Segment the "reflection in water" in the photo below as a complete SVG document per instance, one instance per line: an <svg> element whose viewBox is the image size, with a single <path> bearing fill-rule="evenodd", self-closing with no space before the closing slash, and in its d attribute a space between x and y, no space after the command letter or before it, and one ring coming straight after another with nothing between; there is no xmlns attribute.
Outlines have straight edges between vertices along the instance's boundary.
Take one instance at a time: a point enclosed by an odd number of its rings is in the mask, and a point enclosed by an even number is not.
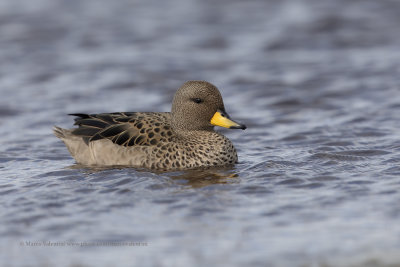
<svg viewBox="0 0 400 267"><path fill-rule="evenodd" d="M208 168L210 169L205 169L187 170L179 172L175 172L166 174L171 178L178 184L183 184L188 185L194 188L198 188L211 185L218 184L227 184L238 183L239 181L237 172L235 172L234 168Z"/></svg>
<svg viewBox="0 0 400 267"><path fill-rule="evenodd" d="M95 166L91 167L78 164L74 164L64 168L67 170L78 170L86 176L103 172L109 171L115 174L118 170L131 171L136 174L131 177L134 179L141 178L140 172L146 176L150 175L151 176L156 174L162 176L171 178L174 184L189 186L193 188L199 188L211 185L220 184L230 184L239 182L239 175L234 167L219 167L203 168L170 172L166 171L154 171L142 168L122 167L124 166L112 167L105 167ZM107 175L105 175L103 180L107 180Z"/></svg>

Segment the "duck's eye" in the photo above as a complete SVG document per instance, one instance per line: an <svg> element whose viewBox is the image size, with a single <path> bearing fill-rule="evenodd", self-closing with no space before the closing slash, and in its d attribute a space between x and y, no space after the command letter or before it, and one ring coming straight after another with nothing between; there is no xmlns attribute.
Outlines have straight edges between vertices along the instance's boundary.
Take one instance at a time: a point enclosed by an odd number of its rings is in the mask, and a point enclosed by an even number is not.
<svg viewBox="0 0 400 267"><path fill-rule="evenodd" d="M203 102L203 100L199 98L193 98L192 101L198 104Z"/></svg>

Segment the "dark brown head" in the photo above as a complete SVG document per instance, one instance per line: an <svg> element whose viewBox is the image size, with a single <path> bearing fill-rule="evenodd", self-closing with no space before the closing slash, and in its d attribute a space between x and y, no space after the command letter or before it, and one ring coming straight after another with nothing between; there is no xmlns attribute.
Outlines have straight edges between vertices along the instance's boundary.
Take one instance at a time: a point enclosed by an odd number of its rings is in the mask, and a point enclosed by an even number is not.
<svg viewBox="0 0 400 267"><path fill-rule="evenodd" d="M213 130L214 125L235 129L245 129L246 127L230 119L225 110L221 95L218 89L212 84L205 81L188 81L181 86L175 94L172 106L172 126L176 131Z"/></svg>

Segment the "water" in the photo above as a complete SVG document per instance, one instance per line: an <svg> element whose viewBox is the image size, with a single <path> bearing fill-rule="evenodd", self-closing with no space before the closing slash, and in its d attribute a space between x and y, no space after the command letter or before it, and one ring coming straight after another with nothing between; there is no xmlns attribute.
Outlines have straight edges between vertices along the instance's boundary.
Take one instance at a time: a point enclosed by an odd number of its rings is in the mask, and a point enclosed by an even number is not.
<svg viewBox="0 0 400 267"><path fill-rule="evenodd" d="M0 2L0 219L0 266L154 266L400 266L400 122L399 118L400 46L400 1L315 0L279 1L133 1L18 0ZM229 115L249 126L246 131L220 130L233 141L238 151L240 162L235 167L202 171L159 173L136 169L91 169L76 165L64 146L51 132L52 125L70 127L73 119L65 114L75 112L168 111L174 91L185 81L192 79L208 80L220 87Z"/></svg>

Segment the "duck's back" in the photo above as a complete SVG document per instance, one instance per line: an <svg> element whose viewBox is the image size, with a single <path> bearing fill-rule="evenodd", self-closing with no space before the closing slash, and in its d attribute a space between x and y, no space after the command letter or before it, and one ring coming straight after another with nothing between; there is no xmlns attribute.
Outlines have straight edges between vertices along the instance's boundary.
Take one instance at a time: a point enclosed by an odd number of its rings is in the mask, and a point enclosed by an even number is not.
<svg viewBox="0 0 400 267"><path fill-rule="evenodd" d="M74 125L78 125L79 127L72 130L71 134L73 135L82 137L83 141L87 144L96 140L107 139L118 145L126 147L137 146L146 146L155 145L161 141L165 141L172 135L170 123L171 117L169 112L160 113L152 112L122 112L118 113L84 114L71 114L77 117Z"/></svg>
<svg viewBox="0 0 400 267"><path fill-rule="evenodd" d="M173 136L170 124L171 116L169 112L160 113L152 112L121 112L119 113L83 114L70 114L78 117L75 120L76 129L63 129L59 127L54 127L54 132L66 145L71 154L78 163L86 165L122 165L143 166L145 160L151 149L161 143L170 143Z"/></svg>

